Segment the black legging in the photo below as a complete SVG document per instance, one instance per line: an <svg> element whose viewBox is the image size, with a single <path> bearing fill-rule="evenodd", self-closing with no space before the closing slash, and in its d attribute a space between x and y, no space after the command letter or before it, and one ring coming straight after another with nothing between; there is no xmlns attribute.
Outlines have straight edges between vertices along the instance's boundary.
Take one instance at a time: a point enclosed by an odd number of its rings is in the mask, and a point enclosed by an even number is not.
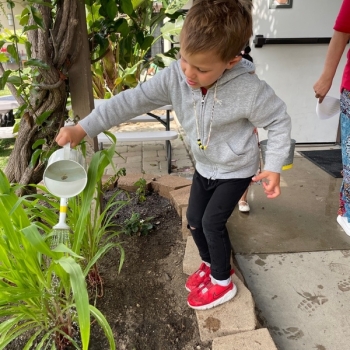
<svg viewBox="0 0 350 350"><path fill-rule="evenodd" d="M187 212L187 219L191 233L199 251L200 256L202 260L211 264L211 275L218 280L225 280L229 278L231 268L230 263L231 245L226 225L227 222L239 200L249 185L252 177L246 178L213 180L205 178L195 171L192 184Z"/></svg>

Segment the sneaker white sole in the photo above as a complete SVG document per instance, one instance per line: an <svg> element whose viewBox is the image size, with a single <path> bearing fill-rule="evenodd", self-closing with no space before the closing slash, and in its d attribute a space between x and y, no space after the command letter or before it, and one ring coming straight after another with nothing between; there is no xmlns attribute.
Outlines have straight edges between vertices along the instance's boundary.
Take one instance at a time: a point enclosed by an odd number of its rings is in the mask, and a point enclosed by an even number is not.
<svg viewBox="0 0 350 350"><path fill-rule="evenodd" d="M347 218L339 215L337 217L337 221L338 223L342 228L349 237L350 235L350 222L349 224Z"/></svg>
<svg viewBox="0 0 350 350"><path fill-rule="evenodd" d="M241 212L246 213L250 211L250 208L242 207L240 207L239 210Z"/></svg>
<svg viewBox="0 0 350 350"><path fill-rule="evenodd" d="M237 288L235 284L233 285L233 289L228 292L223 296L220 298L216 300L211 303L205 305L199 306L194 306L190 305L187 301L189 307L196 310L206 310L215 307L224 303L232 299L237 293Z"/></svg>

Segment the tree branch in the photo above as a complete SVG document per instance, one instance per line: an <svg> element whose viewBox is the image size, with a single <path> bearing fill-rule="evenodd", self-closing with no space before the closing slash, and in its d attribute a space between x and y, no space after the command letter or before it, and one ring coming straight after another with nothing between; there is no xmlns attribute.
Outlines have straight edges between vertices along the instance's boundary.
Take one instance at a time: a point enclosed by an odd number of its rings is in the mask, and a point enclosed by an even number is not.
<svg viewBox="0 0 350 350"><path fill-rule="evenodd" d="M15 98L19 104L19 105L23 105L25 102L23 98L19 95L18 96L17 91L15 87L12 83L8 83L8 81L6 84L9 89L11 93ZM0 72L2 77L5 72L5 70L1 62L0 64Z"/></svg>

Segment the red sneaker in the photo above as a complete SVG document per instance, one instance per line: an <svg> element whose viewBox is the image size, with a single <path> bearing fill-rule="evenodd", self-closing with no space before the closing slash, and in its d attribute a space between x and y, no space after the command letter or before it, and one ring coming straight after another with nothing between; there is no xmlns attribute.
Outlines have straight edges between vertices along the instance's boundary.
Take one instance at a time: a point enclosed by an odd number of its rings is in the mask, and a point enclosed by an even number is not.
<svg viewBox="0 0 350 350"><path fill-rule="evenodd" d="M203 262L200 266L198 270L188 277L188 278L185 285L186 290L190 292L197 288L200 284L210 281L210 267L208 266Z"/></svg>
<svg viewBox="0 0 350 350"><path fill-rule="evenodd" d="M221 286L217 284L209 283L203 288L198 292L190 293L187 300L189 307L198 310L204 310L212 308L228 301L234 297L237 292L237 288L232 281L228 286Z"/></svg>
<svg viewBox="0 0 350 350"><path fill-rule="evenodd" d="M201 284L191 290L191 293L197 293L207 285L211 282L211 276L208 277L210 278L205 279ZM235 273L234 269L231 269L230 272L230 276L231 276Z"/></svg>

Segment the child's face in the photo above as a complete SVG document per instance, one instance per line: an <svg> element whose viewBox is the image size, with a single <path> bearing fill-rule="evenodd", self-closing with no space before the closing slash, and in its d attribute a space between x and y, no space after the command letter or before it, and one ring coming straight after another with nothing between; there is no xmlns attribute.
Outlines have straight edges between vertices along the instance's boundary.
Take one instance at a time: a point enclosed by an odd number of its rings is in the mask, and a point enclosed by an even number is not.
<svg viewBox="0 0 350 350"><path fill-rule="evenodd" d="M202 87L209 88L219 79L226 69L230 69L237 63L241 60L241 56L237 56L228 62L223 62L218 58L216 53L210 52L201 52L191 55L187 55L185 51L180 51L181 57L181 66L182 70L186 77L187 84L194 89Z"/></svg>

